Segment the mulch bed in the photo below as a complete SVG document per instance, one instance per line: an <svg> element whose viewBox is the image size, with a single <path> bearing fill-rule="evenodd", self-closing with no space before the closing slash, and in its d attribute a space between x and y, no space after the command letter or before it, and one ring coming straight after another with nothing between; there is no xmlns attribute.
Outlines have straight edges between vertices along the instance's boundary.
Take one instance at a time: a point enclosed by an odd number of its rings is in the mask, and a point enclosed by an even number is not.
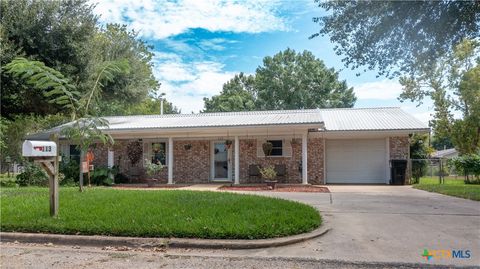
<svg viewBox="0 0 480 269"><path fill-rule="evenodd" d="M185 187L189 186L191 185L178 185L172 184L174 185L168 185L158 184L152 187L150 187L146 184L120 184L112 186L115 189L173 189Z"/></svg>
<svg viewBox="0 0 480 269"><path fill-rule="evenodd" d="M284 186L280 185L277 185L275 189L273 191L270 187L263 185L257 185L255 186L224 186L220 188L220 190L243 191L261 191L284 192L311 192L328 193L330 192L328 188L327 187L311 186L312 185L302 186L288 185Z"/></svg>

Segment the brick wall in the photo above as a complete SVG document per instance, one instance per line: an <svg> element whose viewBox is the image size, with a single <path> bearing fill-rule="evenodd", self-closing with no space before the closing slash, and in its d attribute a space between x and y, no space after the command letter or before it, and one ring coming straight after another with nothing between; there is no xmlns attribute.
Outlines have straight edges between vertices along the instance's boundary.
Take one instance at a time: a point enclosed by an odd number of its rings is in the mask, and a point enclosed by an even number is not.
<svg viewBox="0 0 480 269"><path fill-rule="evenodd" d="M389 140L389 147L390 159L403 159L408 160L410 155L410 148L409 137L390 137ZM407 165L406 180L405 184L409 184L411 176L410 162L408 162Z"/></svg>
<svg viewBox="0 0 480 269"><path fill-rule="evenodd" d="M307 155L308 161L308 184L324 184L324 150L323 145L324 147L323 139L319 138L310 138L307 145L308 149L308 157Z"/></svg>
<svg viewBox="0 0 480 269"><path fill-rule="evenodd" d="M190 141L174 141L174 147L173 151L174 157L173 173L174 183L208 183L210 176L210 168L211 164L210 159L210 141L204 140L192 140ZM191 144L191 148L188 150L184 149L186 144Z"/></svg>

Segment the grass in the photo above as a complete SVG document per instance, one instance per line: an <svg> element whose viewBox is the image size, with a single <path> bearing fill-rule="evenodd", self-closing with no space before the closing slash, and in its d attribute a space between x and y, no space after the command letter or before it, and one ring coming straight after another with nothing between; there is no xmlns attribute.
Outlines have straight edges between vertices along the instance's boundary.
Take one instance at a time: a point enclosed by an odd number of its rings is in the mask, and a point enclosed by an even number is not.
<svg viewBox="0 0 480 269"><path fill-rule="evenodd" d="M0 189L1 211L1 231L8 231L58 233L65 234L107 235L151 237L223 238L240 239L253 239L279 237L308 232L318 227L321 223L321 218L317 210L307 205L280 199L231 193L166 190L147 191L143 190L118 190L106 188L90 188L82 194L75 188L60 188L60 216L56 219L49 217L48 188L28 187L30 188L4 188Z"/></svg>
<svg viewBox="0 0 480 269"><path fill-rule="evenodd" d="M480 185L465 184L462 177L458 177L458 179L450 178L445 178L445 184L439 184L438 177L430 178L432 177L425 177L421 178L419 184L415 184L413 187L417 189L444 194L457 197L480 201Z"/></svg>

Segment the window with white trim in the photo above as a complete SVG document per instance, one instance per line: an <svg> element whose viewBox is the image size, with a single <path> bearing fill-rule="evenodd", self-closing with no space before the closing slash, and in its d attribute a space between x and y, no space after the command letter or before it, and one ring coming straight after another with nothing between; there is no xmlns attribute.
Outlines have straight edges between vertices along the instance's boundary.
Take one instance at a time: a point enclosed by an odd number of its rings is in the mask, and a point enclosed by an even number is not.
<svg viewBox="0 0 480 269"><path fill-rule="evenodd" d="M266 140L272 144L272 150L270 156L283 156L283 141L281 140Z"/></svg>

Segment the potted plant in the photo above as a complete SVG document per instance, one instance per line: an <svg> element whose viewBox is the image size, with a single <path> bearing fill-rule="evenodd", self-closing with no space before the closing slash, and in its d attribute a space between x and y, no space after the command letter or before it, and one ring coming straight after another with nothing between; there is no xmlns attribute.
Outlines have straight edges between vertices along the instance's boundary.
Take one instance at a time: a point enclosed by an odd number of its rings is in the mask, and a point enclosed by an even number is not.
<svg viewBox="0 0 480 269"><path fill-rule="evenodd" d="M267 166L260 169L260 173L262 177L269 188L270 187L271 189L275 189L275 185L277 182L277 180L275 180L277 176L277 172L275 170L273 166Z"/></svg>
<svg viewBox="0 0 480 269"><path fill-rule="evenodd" d="M228 149L232 146L233 142L232 140L227 140L226 139L225 144Z"/></svg>
<svg viewBox="0 0 480 269"><path fill-rule="evenodd" d="M265 155L266 156L270 156L273 149L273 144L271 142L267 141L262 144L262 148Z"/></svg>
<svg viewBox="0 0 480 269"><path fill-rule="evenodd" d="M163 168L163 166L160 162L156 163L151 162L150 160L146 159L145 162L145 166L147 175L150 177L147 181L148 187L153 187L158 180L157 178L156 178Z"/></svg>
<svg viewBox="0 0 480 269"><path fill-rule="evenodd" d="M185 144L184 147L185 150L190 150L192 148L192 144L188 143L189 144Z"/></svg>

